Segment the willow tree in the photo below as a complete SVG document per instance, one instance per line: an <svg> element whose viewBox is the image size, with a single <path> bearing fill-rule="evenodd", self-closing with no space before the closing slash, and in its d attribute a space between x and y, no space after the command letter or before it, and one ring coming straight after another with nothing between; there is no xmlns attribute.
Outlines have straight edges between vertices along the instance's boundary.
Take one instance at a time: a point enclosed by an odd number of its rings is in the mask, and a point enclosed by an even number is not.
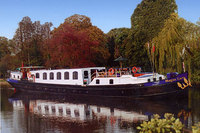
<svg viewBox="0 0 200 133"><path fill-rule="evenodd" d="M172 13L169 19L167 19L162 30L159 33L151 42L150 45L154 45L156 46L155 57L155 63L156 69L160 72L165 73L171 71L176 71L180 72L184 71L183 69L185 66L186 71L190 71L188 72L191 73L191 60L193 57L193 53L197 46L198 39L200 34L200 31L197 25L188 22L182 18L179 18L178 14L174 13ZM183 64L184 62L184 66L183 68Z"/></svg>

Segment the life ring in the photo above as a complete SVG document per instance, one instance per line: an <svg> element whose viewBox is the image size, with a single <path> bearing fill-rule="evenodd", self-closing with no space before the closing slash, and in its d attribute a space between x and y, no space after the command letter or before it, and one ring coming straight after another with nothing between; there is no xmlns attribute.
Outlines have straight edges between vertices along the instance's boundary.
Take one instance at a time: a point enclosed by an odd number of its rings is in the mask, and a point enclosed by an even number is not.
<svg viewBox="0 0 200 133"><path fill-rule="evenodd" d="M31 78L31 72L28 72L27 75L28 78Z"/></svg>
<svg viewBox="0 0 200 133"><path fill-rule="evenodd" d="M109 75L113 75L114 74L114 70L115 69L111 68L109 70Z"/></svg>
<svg viewBox="0 0 200 133"><path fill-rule="evenodd" d="M137 71L137 67L133 67L132 70L133 73L136 73Z"/></svg>

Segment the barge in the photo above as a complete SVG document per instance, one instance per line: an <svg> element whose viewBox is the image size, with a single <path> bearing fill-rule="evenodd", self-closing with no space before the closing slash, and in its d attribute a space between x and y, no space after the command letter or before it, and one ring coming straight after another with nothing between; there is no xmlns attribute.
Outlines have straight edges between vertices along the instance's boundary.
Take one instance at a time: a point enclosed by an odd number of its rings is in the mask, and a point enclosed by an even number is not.
<svg viewBox="0 0 200 133"><path fill-rule="evenodd" d="M177 96L187 96L188 89L191 85L188 79L188 72L180 74L176 73L169 73L165 76L157 73L142 73L141 68L137 67L127 68L121 68L115 69L113 68L107 69L104 67L90 67L86 68L66 69L46 69L39 67L21 67L20 71L10 72L10 78L6 80L17 90L28 91L44 92L53 93L60 93L68 95L73 94L78 94L92 96L120 97L142 98L151 97L161 97L174 95Z"/></svg>

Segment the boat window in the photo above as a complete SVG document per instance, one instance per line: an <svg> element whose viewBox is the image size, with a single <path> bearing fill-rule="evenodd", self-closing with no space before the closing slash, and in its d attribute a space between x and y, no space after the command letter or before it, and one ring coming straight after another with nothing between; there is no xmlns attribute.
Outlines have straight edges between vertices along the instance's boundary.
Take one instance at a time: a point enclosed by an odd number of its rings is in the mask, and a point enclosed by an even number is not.
<svg viewBox="0 0 200 133"><path fill-rule="evenodd" d="M100 84L100 80L98 78L96 81L96 84Z"/></svg>
<svg viewBox="0 0 200 133"><path fill-rule="evenodd" d="M61 80L61 72L57 72L57 79L60 80Z"/></svg>
<svg viewBox="0 0 200 133"><path fill-rule="evenodd" d="M19 75L18 78L19 80Z"/></svg>
<svg viewBox="0 0 200 133"><path fill-rule="evenodd" d="M68 108L66 108L66 113L67 115L71 115L71 110Z"/></svg>
<svg viewBox="0 0 200 133"><path fill-rule="evenodd" d="M15 75L13 75L13 78L15 78Z"/></svg>
<svg viewBox="0 0 200 133"><path fill-rule="evenodd" d="M59 108L59 114L62 115L63 113L63 109L61 108Z"/></svg>
<svg viewBox="0 0 200 133"><path fill-rule="evenodd" d="M115 83L114 82L113 79L110 79L109 82L111 84Z"/></svg>
<svg viewBox="0 0 200 133"><path fill-rule="evenodd" d="M38 106L38 110L41 111L41 106Z"/></svg>
<svg viewBox="0 0 200 133"><path fill-rule="evenodd" d="M39 73L36 73L36 78L39 78Z"/></svg>
<svg viewBox="0 0 200 133"><path fill-rule="evenodd" d="M159 77L159 80L162 80L162 77Z"/></svg>
<svg viewBox="0 0 200 133"><path fill-rule="evenodd" d="M43 80L47 80L47 73L43 73Z"/></svg>
<svg viewBox="0 0 200 133"><path fill-rule="evenodd" d="M45 105L45 112L48 112L49 110L49 109L48 105Z"/></svg>
<svg viewBox="0 0 200 133"><path fill-rule="evenodd" d="M100 113L101 112L101 108L99 107L97 107L97 112Z"/></svg>
<svg viewBox="0 0 200 133"><path fill-rule="evenodd" d="M65 72L64 74L64 78L65 80L69 80L69 72Z"/></svg>
<svg viewBox="0 0 200 133"><path fill-rule="evenodd" d="M52 108L52 113L55 113L56 111L55 106L50 107Z"/></svg>
<svg viewBox="0 0 200 133"><path fill-rule="evenodd" d="M153 78L153 81L156 82L156 78Z"/></svg>
<svg viewBox="0 0 200 133"><path fill-rule="evenodd" d="M52 71L50 74L50 80L53 80L54 78L54 73Z"/></svg>
<svg viewBox="0 0 200 133"><path fill-rule="evenodd" d="M149 82L152 80L148 79L148 83Z"/></svg>
<svg viewBox="0 0 200 133"><path fill-rule="evenodd" d="M88 78L88 71L84 71L84 78Z"/></svg>
<svg viewBox="0 0 200 133"><path fill-rule="evenodd" d="M73 73L73 80L79 79L78 78L78 72L76 71L74 72Z"/></svg>
<svg viewBox="0 0 200 133"><path fill-rule="evenodd" d="M74 111L75 117L79 117L80 115L79 110L75 109Z"/></svg>

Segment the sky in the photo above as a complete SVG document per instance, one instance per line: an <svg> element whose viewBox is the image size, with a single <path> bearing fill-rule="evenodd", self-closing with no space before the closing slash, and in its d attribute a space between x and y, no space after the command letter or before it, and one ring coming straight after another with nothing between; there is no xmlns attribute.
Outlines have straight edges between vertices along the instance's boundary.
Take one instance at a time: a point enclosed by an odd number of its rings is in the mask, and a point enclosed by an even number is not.
<svg viewBox="0 0 200 133"><path fill-rule="evenodd" d="M131 23L130 19L132 14L133 14L134 10L137 6L142 0L0 0L0 36L3 36L12 39L17 28L18 28L18 24L22 19L23 17L28 16L31 18L32 22L39 21L43 24L46 22L52 22L54 27L58 27L62 23L63 23L66 18L71 16L75 14L85 15L91 19L92 24L99 28L105 33L109 32L112 28L120 28L124 27L131 28ZM180 17L182 17L188 21L195 23L199 20L200 16L200 0L176 0L178 7L178 13Z"/></svg>

